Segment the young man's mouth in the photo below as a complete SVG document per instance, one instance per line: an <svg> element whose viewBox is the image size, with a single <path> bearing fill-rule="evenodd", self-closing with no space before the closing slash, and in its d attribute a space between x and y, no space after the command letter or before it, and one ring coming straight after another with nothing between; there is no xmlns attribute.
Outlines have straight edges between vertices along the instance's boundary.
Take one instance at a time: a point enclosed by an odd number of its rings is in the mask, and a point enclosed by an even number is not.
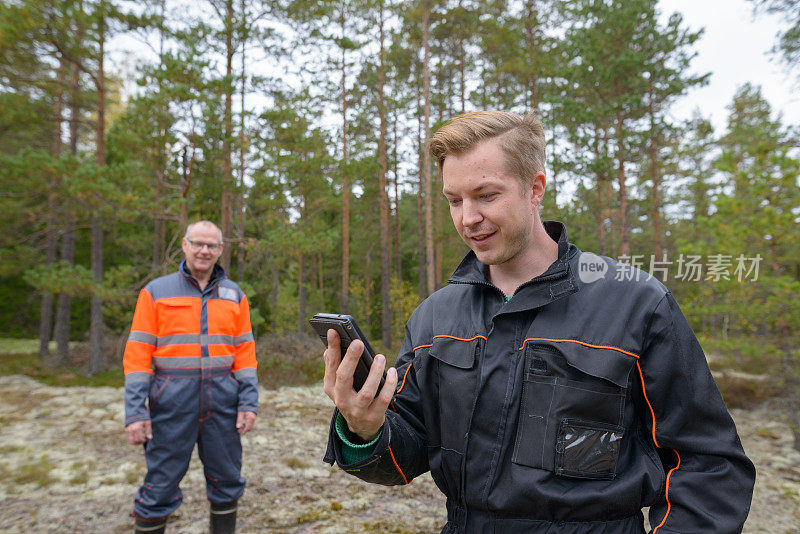
<svg viewBox="0 0 800 534"><path fill-rule="evenodd" d="M474 235L472 236L468 236L469 240L477 244L483 244L487 242L491 237L495 235L495 231L490 233L486 233Z"/></svg>

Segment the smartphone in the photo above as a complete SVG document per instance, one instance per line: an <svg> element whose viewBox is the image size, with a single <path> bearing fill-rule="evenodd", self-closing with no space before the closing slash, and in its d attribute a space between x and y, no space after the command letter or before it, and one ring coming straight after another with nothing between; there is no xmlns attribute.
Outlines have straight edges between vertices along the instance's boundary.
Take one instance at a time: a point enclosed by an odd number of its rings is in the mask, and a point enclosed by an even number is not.
<svg viewBox="0 0 800 534"><path fill-rule="evenodd" d="M332 329L338 333L341 341L341 356L343 357L351 342L357 339L361 340L364 346L364 350L361 355L353 376L353 387L355 391L360 391L369 373L375 354L366 337L359 328L354 318L349 315L337 314L317 313L308 321L327 348L327 330ZM385 382L386 372L385 369L375 396L381 391Z"/></svg>

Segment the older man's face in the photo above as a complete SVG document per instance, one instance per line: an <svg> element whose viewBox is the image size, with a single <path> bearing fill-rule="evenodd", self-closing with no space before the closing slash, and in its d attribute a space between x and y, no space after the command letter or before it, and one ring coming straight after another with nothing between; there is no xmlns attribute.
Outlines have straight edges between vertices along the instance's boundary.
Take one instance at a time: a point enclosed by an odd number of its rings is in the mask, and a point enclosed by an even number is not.
<svg viewBox="0 0 800 534"><path fill-rule="evenodd" d="M216 263L222 252L222 245L218 228L212 225L202 225L198 224L193 227L188 236L183 238L182 244L182 248L186 258L186 262L188 269L196 278L200 277L204 278L211 274Z"/></svg>

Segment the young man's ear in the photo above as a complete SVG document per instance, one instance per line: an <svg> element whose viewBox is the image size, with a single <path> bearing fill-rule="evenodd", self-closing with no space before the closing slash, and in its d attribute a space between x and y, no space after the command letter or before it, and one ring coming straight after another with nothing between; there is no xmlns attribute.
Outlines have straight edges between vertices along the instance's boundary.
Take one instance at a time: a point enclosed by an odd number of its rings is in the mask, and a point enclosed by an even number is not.
<svg viewBox="0 0 800 534"><path fill-rule="evenodd" d="M538 207L541 203L545 192L546 184L546 178L543 172L539 171L531 178L530 185L532 197L531 199L534 207Z"/></svg>

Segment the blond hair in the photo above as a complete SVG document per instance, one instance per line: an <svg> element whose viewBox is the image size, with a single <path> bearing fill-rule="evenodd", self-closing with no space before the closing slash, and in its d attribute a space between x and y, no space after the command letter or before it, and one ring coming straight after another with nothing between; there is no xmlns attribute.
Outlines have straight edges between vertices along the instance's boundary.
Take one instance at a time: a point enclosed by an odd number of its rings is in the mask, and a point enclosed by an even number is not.
<svg viewBox="0 0 800 534"><path fill-rule="evenodd" d="M543 127L535 111L531 111L524 116L509 112L499 111L476 111L457 116L449 121L437 131L431 139L428 146L429 153L437 162L440 174L446 157L451 154L462 154L472 149L479 143L488 139L496 139L507 158L508 169L524 184L528 184L533 176L539 172L544 172L545 142Z"/></svg>

